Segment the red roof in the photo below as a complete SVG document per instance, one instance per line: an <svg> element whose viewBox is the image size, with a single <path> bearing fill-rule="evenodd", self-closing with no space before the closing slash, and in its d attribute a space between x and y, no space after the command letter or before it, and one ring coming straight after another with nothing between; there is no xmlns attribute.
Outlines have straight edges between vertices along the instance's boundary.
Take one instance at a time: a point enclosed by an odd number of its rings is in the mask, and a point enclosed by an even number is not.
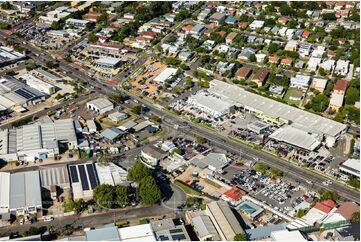
<svg viewBox="0 0 361 242"><path fill-rule="evenodd" d="M246 28L249 24L248 22L241 22L237 25L242 28Z"/></svg>
<svg viewBox="0 0 361 242"><path fill-rule="evenodd" d="M334 201L330 200L324 200L326 201L319 202L318 201L314 207L315 208L327 214L334 208L336 207L336 205Z"/></svg>
<svg viewBox="0 0 361 242"><path fill-rule="evenodd" d="M339 80L338 80L335 85L333 89L335 91L346 91L348 83L348 81L343 79Z"/></svg>
<svg viewBox="0 0 361 242"><path fill-rule="evenodd" d="M241 196L245 195L245 192L235 187L233 187L227 191L222 195L224 195L231 199L231 200L235 201L239 200Z"/></svg>
<svg viewBox="0 0 361 242"><path fill-rule="evenodd" d="M281 64L286 65L291 65L292 63L292 59L290 58L285 58L281 60Z"/></svg>
<svg viewBox="0 0 361 242"><path fill-rule="evenodd" d="M193 27L192 25L186 25L181 28L186 31L190 31Z"/></svg>
<svg viewBox="0 0 361 242"><path fill-rule="evenodd" d="M360 210L360 206L353 202L345 202L339 206L336 212L340 214L347 220L351 219L354 212L359 212Z"/></svg>
<svg viewBox="0 0 361 242"><path fill-rule="evenodd" d="M302 37L305 38L309 37L310 33L309 31L305 31L302 33Z"/></svg>
<svg viewBox="0 0 361 242"><path fill-rule="evenodd" d="M152 38L156 37L157 34L155 32L151 31L144 31L140 33L141 34L139 35L144 37L145 36L152 37Z"/></svg>

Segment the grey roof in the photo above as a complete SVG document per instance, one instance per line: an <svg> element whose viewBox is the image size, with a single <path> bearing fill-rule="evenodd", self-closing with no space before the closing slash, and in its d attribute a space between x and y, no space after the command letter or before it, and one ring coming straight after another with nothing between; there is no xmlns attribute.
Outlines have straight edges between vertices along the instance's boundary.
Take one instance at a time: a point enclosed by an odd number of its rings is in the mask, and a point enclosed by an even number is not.
<svg viewBox="0 0 361 242"><path fill-rule="evenodd" d="M195 230L199 236L203 238L203 237L212 236L212 239L215 240L220 240L219 236L216 229L208 215L201 215L193 218L192 219L192 223L194 227Z"/></svg>
<svg viewBox="0 0 361 242"><path fill-rule="evenodd" d="M115 226L111 226L113 227L107 227L86 231L86 240L89 241L120 241L120 237L119 235L118 228Z"/></svg>
<svg viewBox="0 0 361 242"><path fill-rule="evenodd" d="M191 30L191 32L196 33L200 32L201 31L205 28L205 26L201 24L198 24L194 26Z"/></svg>
<svg viewBox="0 0 361 242"><path fill-rule="evenodd" d="M278 225L265 226L259 227L252 229L248 229L245 231L247 235L249 240L261 240L261 239L270 237L272 232L286 229L287 224L276 224Z"/></svg>
<svg viewBox="0 0 361 242"><path fill-rule="evenodd" d="M113 103L108 100L109 99L103 98L97 98L97 99L87 102L87 104L90 104L94 106L99 109L101 109L111 106L113 106Z"/></svg>
<svg viewBox="0 0 361 242"><path fill-rule="evenodd" d="M211 166L218 170L223 169L223 167L227 165L229 162L228 158L223 154L219 153L210 153L208 154L202 158L193 158L191 162L198 167L202 169L207 168L205 167Z"/></svg>
<svg viewBox="0 0 361 242"><path fill-rule="evenodd" d="M36 71L42 75L50 79L55 80L61 80L62 78L51 73L45 70L41 69L37 69Z"/></svg>
<svg viewBox="0 0 361 242"><path fill-rule="evenodd" d="M53 165L51 166L42 166L39 168L41 183L42 187L49 189L51 185L56 185L63 188L69 188L70 186L70 182L69 177L68 170L66 165Z"/></svg>
<svg viewBox="0 0 361 242"><path fill-rule="evenodd" d="M41 206L42 204L40 184L39 171L29 171L27 172L13 173L10 177L10 209L24 208L28 207L37 206Z"/></svg>
<svg viewBox="0 0 361 242"><path fill-rule="evenodd" d="M345 130L346 130L347 125L323 117L273 100L247 91L240 87L217 80L213 80L208 91L215 94L244 106L252 109L258 112L273 118L291 122L321 133L331 136L336 136Z"/></svg>
<svg viewBox="0 0 361 242"><path fill-rule="evenodd" d="M107 129L101 133L101 137L109 140L113 140L120 136L121 135L125 134L126 133L117 128L113 127Z"/></svg>
<svg viewBox="0 0 361 242"><path fill-rule="evenodd" d="M130 120L124 123L117 128L119 128L124 131L132 128L138 124L135 122L136 121Z"/></svg>

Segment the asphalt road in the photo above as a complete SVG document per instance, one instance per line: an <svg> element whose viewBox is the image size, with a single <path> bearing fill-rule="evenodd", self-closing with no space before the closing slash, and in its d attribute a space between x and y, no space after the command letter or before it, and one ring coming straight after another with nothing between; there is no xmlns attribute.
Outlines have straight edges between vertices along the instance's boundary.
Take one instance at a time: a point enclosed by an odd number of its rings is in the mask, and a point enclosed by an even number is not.
<svg viewBox="0 0 361 242"><path fill-rule="evenodd" d="M359 202L359 192L345 186L335 183L326 187L321 183L327 180L326 178L297 166L291 163L282 161L275 157L258 150L255 150L243 144L231 141L217 133L201 127L196 126L176 115L160 109L152 104L128 92L127 94L141 103L146 105L152 112L161 117L171 120L173 123L178 124L185 122L192 128L186 131L190 134L201 136L209 140L212 144L224 149L235 154L243 153L252 158L257 157L259 161L267 164L272 167L278 168L282 170L286 176L307 185L309 181L314 181L314 189L324 189L336 191L342 198ZM59 70L66 71L66 73L69 77L85 81L97 88L99 88L99 92L107 95L111 95L114 93L113 89L106 84L97 82L97 80L89 77L81 71L77 70L64 61L60 60ZM15 39L9 36L4 33L0 32L0 40L3 41L7 38L11 38L16 42L31 52L29 55L37 61L44 63L49 60L53 60L53 58L45 52L38 49L27 44L23 44L20 39Z"/></svg>

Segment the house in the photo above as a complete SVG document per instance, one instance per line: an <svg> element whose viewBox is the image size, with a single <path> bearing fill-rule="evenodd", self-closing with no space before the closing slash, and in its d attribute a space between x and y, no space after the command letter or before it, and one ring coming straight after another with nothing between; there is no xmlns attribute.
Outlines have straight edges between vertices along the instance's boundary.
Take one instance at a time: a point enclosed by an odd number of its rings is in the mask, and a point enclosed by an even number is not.
<svg viewBox="0 0 361 242"><path fill-rule="evenodd" d="M319 63L319 67L324 69L326 72L331 73L335 66L336 61L331 59L330 59L323 61L320 65Z"/></svg>
<svg viewBox="0 0 361 242"><path fill-rule="evenodd" d="M289 66L292 66L292 62L293 62L291 58L285 58L281 60L281 65L287 66L291 67Z"/></svg>
<svg viewBox="0 0 361 242"><path fill-rule="evenodd" d="M321 63L321 58L311 57L308 62L307 65L307 70L311 72L316 72L317 69L319 64Z"/></svg>
<svg viewBox="0 0 361 242"><path fill-rule="evenodd" d="M126 132L123 131L119 129L114 127L110 127L103 131L100 135L101 138L108 142L113 143L114 143L122 139L126 133Z"/></svg>
<svg viewBox="0 0 361 242"><path fill-rule="evenodd" d="M318 47L314 49L311 56L314 57L320 58L322 57L324 52L325 52L325 47L323 46L316 46Z"/></svg>
<svg viewBox="0 0 361 242"><path fill-rule="evenodd" d="M232 43L233 39L237 36L237 33L236 32L232 32L228 34L225 40L227 44L228 44Z"/></svg>
<svg viewBox="0 0 361 242"><path fill-rule="evenodd" d="M305 64L304 61L300 60L296 61L296 63L294 65L294 67L299 68L297 69L301 69L304 68Z"/></svg>
<svg viewBox="0 0 361 242"><path fill-rule="evenodd" d="M252 81L256 83L258 86L259 87L263 85L266 81L269 75L269 70L266 68L260 68L256 73L252 79Z"/></svg>
<svg viewBox="0 0 361 242"><path fill-rule="evenodd" d="M252 69L248 67L244 67L246 66L239 68L236 73L235 76L237 79L238 80L244 80L248 79L248 78L251 74L252 73Z"/></svg>
<svg viewBox="0 0 361 242"><path fill-rule="evenodd" d="M168 152L166 152L159 148L153 145L147 145L149 146L145 146L141 151L141 157L143 162L147 165L151 167L154 167L158 165L160 161L165 159L168 155Z"/></svg>
<svg viewBox="0 0 361 242"><path fill-rule="evenodd" d="M214 23L217 25L219 25L225 22L226 16L226 14L218 12L217 12L213 14L209 17L209 22Z"/></svg>
<svg viewBox="0 0 361 242"><path fill-rule="evenodd" d="M240 60L249 60L251 56L251 55L255 54L255 50L251 48L246 48L242 50L240 54L239 54L237 58Z"/></svg>
<svg viewBox="0 0 361 242"><path fill-rule="evenodd" d="M305 32L304 30L301 36L301 37L305 39L309 37L311 33L310 32L310 31L305 30Z"/></svg>
<svg viewBox="0 0 361 242"><path fill-rule="evenodd" d="M354 202L348 201L341 204L334 213L330 214L325 220L324 223L333 223L344 222L348 223L352 219L352 215L355 213L359 213L360 211L360 206Z"/></svg>
<svg viewBox="0 0 361 242"><path fill-rule="evenodd" d="M337 81L333 88L333 92L338 93L345 94L348 84L348 81L343 79L341 79Z"/></svg>
<svg viewBox="0 0 361 242"><path fill-rule="evenodd" d="M227 17L225 21L226 24L229 24L235 26L235 25L237 21L237 19L232 17Z"/></svg>
<svg viewBox="0 0 361 242"><path fill-rule="evenodd" d="M300 90L306 91L308 89L310 82L310 76L301 75L297 74L296 76L291 78L290 81L290 87L293 88L302 89Z"/></svg>
<svg viewBox="0 0 361 242"><path fill-rule="evenodd" d="M344 94L342 93L338 93L332 92L330 99L329 106L330 109L337 111L343 106Z"/></svg>
<svg viewBox="0 0 361 242"><path fill-rule="evenodd" d="M201 36L207 29L204 25L200 24L195 25L190 31L190 34L196 37L197 38Z"/></svg>
<svg viewBox="0 0 361 242"><path fill-rule="evenodd" d="M258 20L254 20L249 26L250 29L253 30L259 29L263 28L264 24L264 21Z"/></svg>
<svg viewBox="0 0 361 242"><path fill-rule="evenodd" d="M279 58L276 56L271 56L268 58L268 62L271 64L276 64L276 66L279 62Z"/></svg>
<svg viewBox="0 0 361 242"><path fill-rule="evenodd" d="M190 33L191 29L192 31L193 25L187 24L189 25L184 25L182 28L183 32L184 30L186 34Z"/></svg>
<svg viewBox="0 0 361 242"><path fill-rule="evenodd" d="M350 61L346 60L341 60L341 59L336 62L336 66L334 72L334 73L339 75L346 76L348 73L349 69L349 65Z"/></svg>
<svg viewBox="0 0 361 242"><path fill-rule="evenodd" d="M299 48L298 53L299 53L301 57L305 57L309 56L311 51L312 45L309 43L302 42L299 44Z"/></svg>
<svg viewBox="0 0 361 242"><path fill-rule="evenodd" d="M185 50L185 49L181 51L180 51L178 55L178 58L183 61L187 61L191 59L193 55L193 52L189 50Z"/></svg>
<svg viewBox="0 0 361 242"><path fill-rule="evenodd" d="M285 24L283 25L287 24L288 20L289 20L288 17L284 16L282 16L278 18L277 22L281 24Z"/></svg>
<svg viewBox="0 0 361 242"><path fill-rule="evenodd" d="M114 107L113 103L108 100L109 99L103 98L100 98L93 100L86 103L87 108L90 110L94 111L99 114L103 114L113 109Z"/></svg>
<svg viewBox="0 0 361 242"><path fill-rule="evenodd" d="M245 21L241 22L238 24L238 26L239 28L244 29L248 27L249 23L247 22L243 22Z"/></svg>
<svg viewBox="0 0 361 242"><path fill-rule="evenodd" d="M285 47L285 50L290 51L296 51L298 46L298 42L293 40L292 40L288 42L287 43Z"/></svg>
<svg viewBox="0 0 361 242"><path fill-rule="evenodd" d="M324 93L322 92L324 91L328 81L327 79L317 78L313 78L312 82L310 87L316 89L314 90L318 90L320 93Z"/></svg>
<svg viewBox="0 0 361 242"><path fill-rule="evenodd" d="M266 54L265 54L259 53L261 54L257 54L255 55L256 59L257 62L260 63L264 62L266 57Z"/></svg>
<svg viewBox="0 0 361 242"><path fill-rule="evenodd" d="M222 198L222 199L235 206L239 204L240 202L241 197L244 195L246 195L246 192L236 187L235 187L230 188L230 189L223 193Z"/></svg>

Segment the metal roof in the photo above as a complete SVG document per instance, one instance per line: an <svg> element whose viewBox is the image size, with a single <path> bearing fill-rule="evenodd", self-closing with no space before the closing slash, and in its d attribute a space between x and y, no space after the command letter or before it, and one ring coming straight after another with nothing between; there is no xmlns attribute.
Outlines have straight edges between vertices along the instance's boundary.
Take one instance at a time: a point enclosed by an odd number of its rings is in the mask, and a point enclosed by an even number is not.
<svg viewBox="0 0 361 242"><path fill-rule="evenodd" d="M286 229L286 224L276 224L278 225L264 226L258 227L253 229L249 229L245 231L247 235L249 240L259 240L264 238L268 238L270 237L272 232Z"/></svg>
<svg viewBox="0 0 361 242"><path fill-rule="evenodd" d="M10 202L10 197L9 199L10 193L10 173L4 172L0 172L0 213L3 207L4 209L9 208Z"/></svg>
<svg viewBox="0 0 361 242"><path fill-rule="evenodd" d="M87 102L87 105L92 105L96 107L96 108L100 110L106 108L110 106L114 106L112 105L114 104L107 99L105 98L97 98L97 99Z"/></svg>
<svg viewBox="0 0 361 242"><path fill-rule="evenodd" d="M117 128L113 127L109 128L105 130L100 134L102 138L104 138L108 140L113 140L120 136L121 135L125 134L125 132Z"/></svg>
<svg viewBox="0 0 361 242"><path fill-rule="evenodd" d="M297 108L273 100L247 91L240 87L217 80L213 80L208 91L227 99L229 99L263 114L273 118L279 118L290 121L297 124L308 128L317 132L317 131L327 135L335 137L336 136L346 129L347 126L343 124Z"/></svg>
<svg viewBox="0 0 361 242"><path fill-rule="evenodd" d="M115 226L111 226L113 227L105 227L97 229L93 229L85 232L87 241L120 241L120 237L119 235L118 228Z"/></svg>
<svg viewBox="0 0 361 242"><path fill-rule="evenodd" d="M211 220L208 215L202 215L192 218L192 223L194 227L195 230L199 236L199 237L204 238L202 237L212 236L212 239L215 240L220 240L218 233Z"/></svg>
<svg viewBox="0 0 361 242"><path fill-rule="evenodd" d="M37 207L42 205L41 192L39 173L39 171L29 171L27 172L14 173L10 175L10 209L14 209L32 207Z"/></svg>
<svg viewBox="0 0 361 242"><path fill-rule="evenodd" d="M39 168L41 183L42 187L49 189L51 187L50 186L54 185L58 186L62 188L70 188L70 181L68 172L67 167L66 165L54 165L50 166L42 166Z"/></svg>

